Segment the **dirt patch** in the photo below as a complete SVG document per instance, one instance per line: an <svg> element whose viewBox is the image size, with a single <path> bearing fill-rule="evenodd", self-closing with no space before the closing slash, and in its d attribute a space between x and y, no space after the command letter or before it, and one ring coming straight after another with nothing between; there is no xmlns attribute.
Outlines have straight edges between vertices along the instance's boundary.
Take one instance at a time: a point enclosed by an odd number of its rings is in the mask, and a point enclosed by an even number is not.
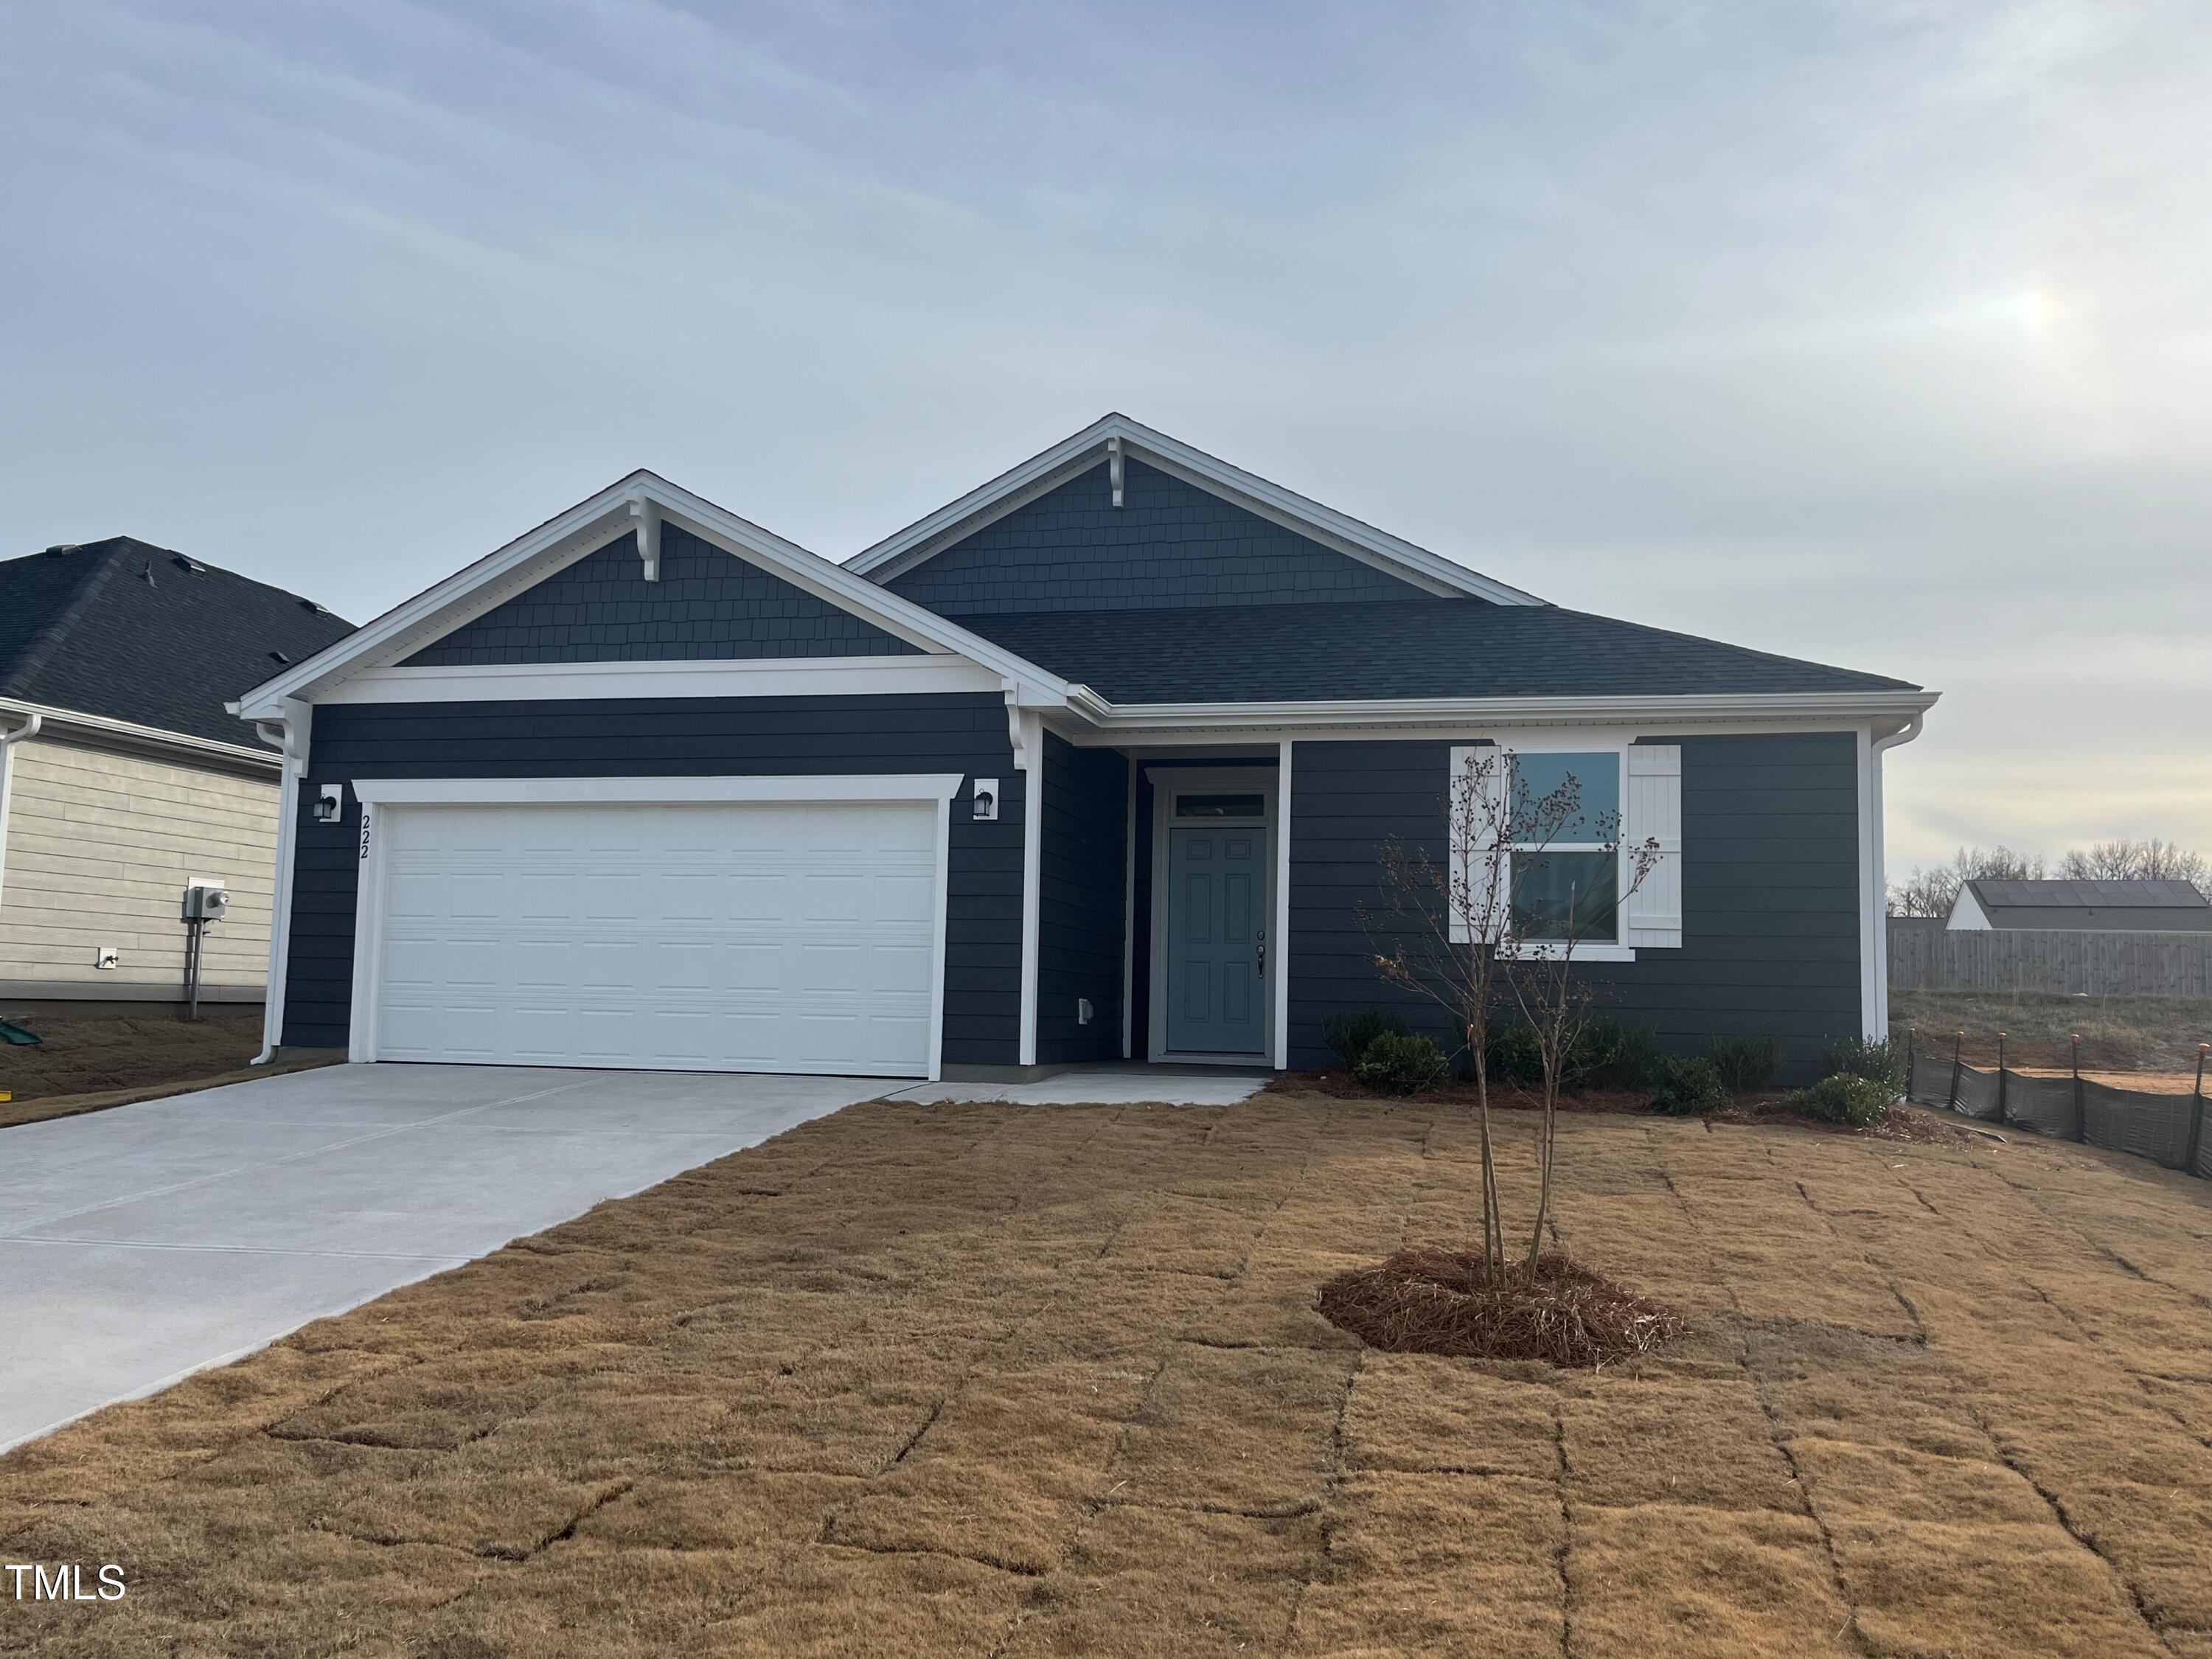
<svg viewBox="0 0 2212 1659"><path fill-rule="evenodd" d="M2212 1626L2211 1184L2054 1142L1923 1146L1750 1124L1590 1114L1560 1124L1556 1247L1680 1313L1685 1330L1665 1348L1597 1371L1375 1351L1319 1317L1316 1286L1401 1249L1478 1236L1474 1132L1464 1107L1273 1093L1227 1108L862 1105L808 1125L0 1457L0 1530L14 1562L122 1564L131 1589L119 1604L0 1603L0 1652L121 1659L181 1653L561 1656L1509 1653L1595 1656L2151 1655L2201 1652ZM1500 1114L1509 1231L1527 1233L1531 1116Z"/></svg>
<svg viewBox="0 0 2212 1659"><path fill-rule="evenodd" d="M2016 1068L2069 1072L2072 1062L2069 1036L2079 1034L2083 1071L2124 1087L2154 1087L2136 1073L2164 1073L2180 1078L2193 1073L2198 1043L2212 1040L2212 998L2089 998L2031 993L2008 994L1893 988L1890 1002L1890 1029L1899 1042L1917 1026L1920 1052L1949 1058L1954 1032L1965 1032L1963 1059L1984 1068L1996 1063L1997 1033L2005 1032L2007 1061Z"/></svg>
<svg viewBox="0 0 2212 1659"><path fill-rule="evenodd" d="M1778 1098L1747 1102L1709 1115L1710 1122L1762 1125L1871 1140L1886 1140L1926 1146L1968 1146L1982 1137L1946 1118L1904 1104L1895 1105L1881 1122L1859 1127L1834 1123L1790 1108Z"/></svg>
<svg viewBox="0 0 2212 1659"><path fill-rule="evenodd" d="M0 1091L14 1097L0 1102L0 1128L97 1110L331 1063L327 1057L300 1058L258 1067L249 1066L262 1043L261 1010L256 1008L210 1010L200 1023L185 1023L165 1013L112 1017L20 1017L15 1020L46 1039L37 1046L0 1045Z"/></svg>
<svg viewBox="0 0 2212 1659"><path fill-rule="evenodd" d="M45 1039L37 1046L0 1045L0 1091L11 1091L19 1103L46 1097L106 1091L210 1076L246 1066L261 1048L262 1010L252 1006L209 1008L198 1023L185 1023L167 1008L150 1009L143 1014L85 1016L44 1013L8 1016Z"/></svg>
<svg viewBox="0 0 2212 1659"><path fill-rule="evenodd" d="M1545 1253L1526 1280L1516 1271L1493 1277L1478 1253L1425 1247L1401 1251L1382 1262L1340 1273L1322 1286L1316 1306L1325 1319L1385 1352L1500 1360L1533 1360L1564 1367L1600 1367L1650 1352L1681 1333L1677 1316L1558 1253Z"/></svg>

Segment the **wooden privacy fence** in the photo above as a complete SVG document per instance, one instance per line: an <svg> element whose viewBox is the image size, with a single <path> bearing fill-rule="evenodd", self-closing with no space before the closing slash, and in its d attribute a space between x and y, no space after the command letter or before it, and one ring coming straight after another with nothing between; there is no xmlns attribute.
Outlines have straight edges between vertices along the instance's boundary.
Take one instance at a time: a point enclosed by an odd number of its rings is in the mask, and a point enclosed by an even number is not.
<svg viewBox="0 0 2212 1659"><path fill-rule="evenodd" d="M1890 917L1887 929L1889 981L1893 988L1995 992L2024 991L2100 996L2212 997L2212 933L2022 930L1951 931L1937 921Z"/></svg>
<svg viewBox="0 0 2212 1659"><path fill-rule="evenodd" d="M1910 1053L1908 1097L1917 1103L1954 1111L1969 1117L2150 1158L2162 1166L2212 1180L2212 1137L2204 1133L2206 1047L2200 1046L2193 1093L2162 1093L2123 1089L2081 1077L2077 1059L2071 1076L2043 1076L2013 1072L2003 1064L2002 1044L1998 1066L1992 1071L1963 1064L1955 1044L1950 1054Z"/></svg>

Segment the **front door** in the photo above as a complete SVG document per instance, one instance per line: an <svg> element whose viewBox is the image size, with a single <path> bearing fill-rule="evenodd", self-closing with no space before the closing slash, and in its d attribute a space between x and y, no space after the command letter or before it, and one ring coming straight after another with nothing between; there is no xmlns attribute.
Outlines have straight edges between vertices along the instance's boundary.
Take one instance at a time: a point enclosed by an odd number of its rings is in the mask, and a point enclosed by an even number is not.
<svg viewBox="0 0 2212 1659"><path fill-rule="evenodd" d="M1266 948L1267 839L1265 827L1176 827L1169 828L1167 1048L1183 1054L1261 1055L1265 1052L1267 974Z"/></svg>

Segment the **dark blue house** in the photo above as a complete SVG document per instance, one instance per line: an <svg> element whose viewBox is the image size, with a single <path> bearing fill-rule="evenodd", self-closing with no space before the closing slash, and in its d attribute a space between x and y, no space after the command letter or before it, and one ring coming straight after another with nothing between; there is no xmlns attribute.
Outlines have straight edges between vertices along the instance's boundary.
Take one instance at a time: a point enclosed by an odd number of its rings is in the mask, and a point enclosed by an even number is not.
<svg viewBox="0 0 2212 1659"><path fill-rule="evenodd" d="M268 1041L374 1059L957 1077L1135 1058L1304 1068L1326 1062L1326 1023L1338 1010L1401 1000L1378 980L1356 908L1378 894L1377 844L1390 835L1442 855L1455 755L1501 744L1531 768L1575 771L1587 799L1665 850L1660 866L1578 950L1615 1012L1686 1048L1718 1031L1776 1033L1801 1076L1825 1037L1884 1032L1881 754L1915 733L1935 695L1905 684L1559 609L1116 416L1109 416L840 567L645 471L622 480L258 688L236 705L288 757ZM1553 847L1598 866L1617 854Z"/></svg>

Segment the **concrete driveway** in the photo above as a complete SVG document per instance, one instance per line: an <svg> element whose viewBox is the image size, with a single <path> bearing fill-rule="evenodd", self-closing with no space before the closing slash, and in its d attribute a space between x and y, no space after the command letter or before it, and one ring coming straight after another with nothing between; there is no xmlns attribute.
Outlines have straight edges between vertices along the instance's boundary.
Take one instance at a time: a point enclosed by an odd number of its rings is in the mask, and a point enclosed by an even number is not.
<svg viewBox="0 0 2212 1659"><path fill-rule="evenodd" d="M842 1107L900 1086L883 1079L384 1065L333 1066L0 1131L0 1449L109 1402L154 1391L190 1372L252 1351L316 1318L333 1314Z"/></svg>

